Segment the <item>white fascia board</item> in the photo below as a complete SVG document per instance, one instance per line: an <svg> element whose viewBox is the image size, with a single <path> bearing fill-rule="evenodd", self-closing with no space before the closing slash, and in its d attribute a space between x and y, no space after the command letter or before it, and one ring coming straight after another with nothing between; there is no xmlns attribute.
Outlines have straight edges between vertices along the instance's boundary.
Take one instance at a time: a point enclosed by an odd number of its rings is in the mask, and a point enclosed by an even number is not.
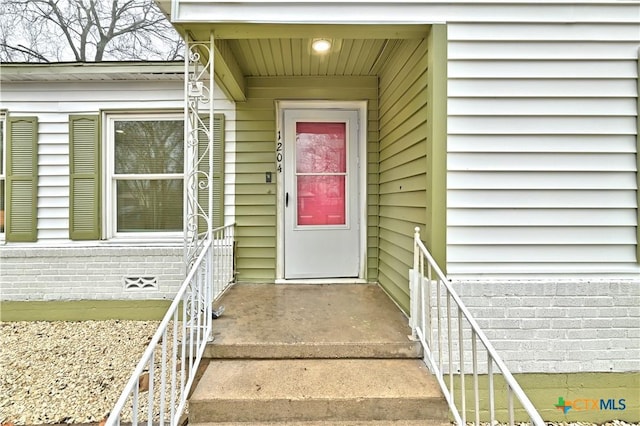
<svg viewBox="0 0 640 426"><path fill-rule="evenodd" d="M184 73L184 65L182 61L165 62L161 61L147 62L138 62L122 61L120 62L99 62L91 63L73 62L51 63L7 63L2 65L2 72L0 76L0 81L4 82L17 81L46 81L67 79L72 81L83 80L112 80L116 75L118 80L151 80L155 79L162 80L173 79L182 80Z"/></svg>
<svg viewBox="0 0 640 426"><path fill-rule="evenodd" d="M416 24L454 22L616 22L640 23L640 4L636 1L553 1L525 2L520 0L483 2L455 1L444 2L424 1L383 2L375 1L359 2L315 1L311 2L297 1L264 1L224 2L196 0L174 0L176 5L173 19L175 23L187 22L191 23L214 22L333 24Z"/></svg>

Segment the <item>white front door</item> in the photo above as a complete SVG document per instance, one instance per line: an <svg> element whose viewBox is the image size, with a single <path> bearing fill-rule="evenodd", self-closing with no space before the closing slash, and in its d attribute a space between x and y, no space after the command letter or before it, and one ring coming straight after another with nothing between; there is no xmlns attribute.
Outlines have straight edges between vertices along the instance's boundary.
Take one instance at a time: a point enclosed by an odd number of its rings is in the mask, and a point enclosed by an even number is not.
<svg viewBox="0 0 640 426"><path fill-rule="evenodd" d="M284 117L284 279L315 278L339 278L358 277L360 269L360 247L358 174L358 110L301 109L285 109Z"/></svg>

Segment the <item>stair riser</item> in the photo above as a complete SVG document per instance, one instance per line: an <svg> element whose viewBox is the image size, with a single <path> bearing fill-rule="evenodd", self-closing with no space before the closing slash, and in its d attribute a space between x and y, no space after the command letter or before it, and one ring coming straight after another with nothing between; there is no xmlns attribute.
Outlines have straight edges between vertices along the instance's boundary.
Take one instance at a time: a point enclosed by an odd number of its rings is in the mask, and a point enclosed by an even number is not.
<svg viewBox="0 0 640 426"><path fill-rule="evenodd" d="M311 421L293 422L289 421L275 422L214 422L193 424L195 423L189 423L190 426L451 426L451 423L447 421L429 420L374 420L352 421L342 421L330 420L328 421Z"/></svg>
<svg viewBox="0 0 640 426"><path fill-rule="evenodd" d="M399 359L418 359L422 357L422 351L420 345L416 343L398 344L385 344L376 345L343 344L339 345L311 345L307 344L293 345L208 345L205 350L204 358L215 359L325 359L348 358Z"/></svg>
<svg viewBox="0 0 640 426"><path fill-rule="evenodd" d="M342 400L276 400L260 401L216 400L191 402L189 418L190 423L221 422L238 422L281 421L340 421L395 420L399 419L410 420L440 420L447 417L446 405L443 399L431 399L425 398L415 399L403 398L401 399L364 399Z"/></svg>

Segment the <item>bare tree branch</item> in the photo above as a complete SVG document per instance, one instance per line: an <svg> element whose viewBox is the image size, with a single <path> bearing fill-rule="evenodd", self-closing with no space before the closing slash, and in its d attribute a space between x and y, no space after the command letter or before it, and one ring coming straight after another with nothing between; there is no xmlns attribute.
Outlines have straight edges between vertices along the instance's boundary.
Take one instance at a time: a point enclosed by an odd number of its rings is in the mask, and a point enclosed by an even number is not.
<svg viewBox="0 0 640 426"><path fill-rule="evenodd" d="M32 56L40 61L45 62L50 62L49 60L38 53L22 45L15 46L11 46L4 43L1 43L2 47L5 48L17 51Z"/></svg>
<svg viewBox="0 0 640 426"><path fill-rule="evenodd" d="M116 60L173 60L181 58L183 42L175 30L152 0L3 0L5 11L0 16L0 61L8 62L23 59L27 61L51 61L72 60L84 62L89 61Z"/></svg>

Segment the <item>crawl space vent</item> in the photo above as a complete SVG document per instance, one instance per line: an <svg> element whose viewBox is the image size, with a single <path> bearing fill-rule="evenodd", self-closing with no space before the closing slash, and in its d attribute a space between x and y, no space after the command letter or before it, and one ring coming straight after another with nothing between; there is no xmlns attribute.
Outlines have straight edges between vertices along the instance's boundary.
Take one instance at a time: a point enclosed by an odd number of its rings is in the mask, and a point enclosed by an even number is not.
<svg viewBox="0 0 640 426"><path fill-rule="evenodd" d="M158 290L158 277L148 277L124 277L124 291L149 290Z"/></svg>

